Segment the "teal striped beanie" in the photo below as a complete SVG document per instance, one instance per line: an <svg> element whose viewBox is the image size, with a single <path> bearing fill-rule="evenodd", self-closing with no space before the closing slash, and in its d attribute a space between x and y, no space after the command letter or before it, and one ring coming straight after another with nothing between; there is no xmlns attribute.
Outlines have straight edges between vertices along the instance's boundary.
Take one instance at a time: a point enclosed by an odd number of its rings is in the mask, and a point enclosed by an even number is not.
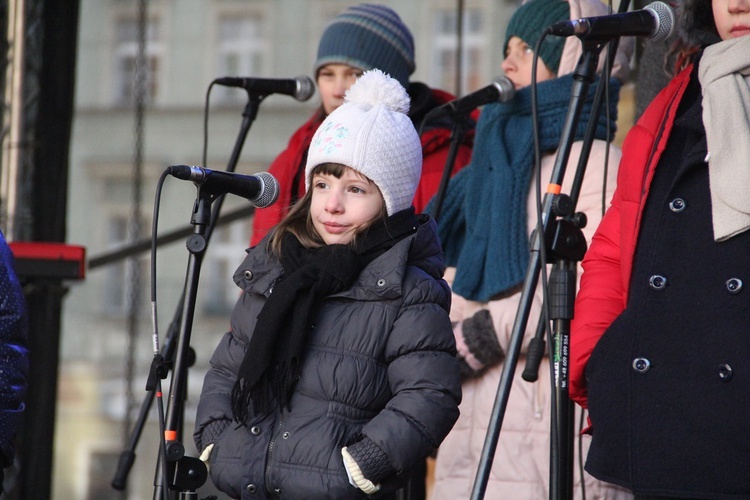
<svg viewBox="0 0 750 500"><path fill-rule="evenodd" d="M566 0L530 0L517 9L511 18L507 27L503 49L504 54L507 49L510 38L516 36L530 46L532 50L536 50L536 44L544 31L551 25L560 21L570 20L570 6ZM557 74L566 38L549 35L543 41L538 55L550 71Z"/></svg>
<svg viewBox="0 0 750 500"><path fill-rule="evenodd" d="M320 41L314 71L316 78L320 68L328 64L346 64L366 71L376 68L388 74L407 88L409 83L409 76L415 71L414 52L414 43L412 34L396 12L387 6L374 4L363 3L348 8L335 17L327 26Z"/></svg>

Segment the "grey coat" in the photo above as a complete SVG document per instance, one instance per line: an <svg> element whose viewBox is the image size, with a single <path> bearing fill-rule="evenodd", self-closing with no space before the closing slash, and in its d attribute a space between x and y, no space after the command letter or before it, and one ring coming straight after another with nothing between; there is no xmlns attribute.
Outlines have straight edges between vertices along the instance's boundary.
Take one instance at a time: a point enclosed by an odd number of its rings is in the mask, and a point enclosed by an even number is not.
<svg viewBox="0 0 750 500"><path fill-rule="evenodd" d="M292 397L290 410L278 410L264 417L251 414L245 427L232 422L231 392L258 315L282 270L277 260L266 256L264 243L250 250L234 277L243 292L232 314L231 331L224 336L212 357L199 404L194 438L199 451L215 442L210 459L210 474L215 486L235 498L357 498L365 495L349 484L341 455L341 447L349 445L361 466L377 476L370 479L383 485L383 494L401 487L412 467L424 459L447 435L457 418L461 394L458 364L449 316L450 290L442 277L444 263L434 221L422 215L417 233L403 240L367 266L349 290L326 298L316 311L301 372Z"/></svg>

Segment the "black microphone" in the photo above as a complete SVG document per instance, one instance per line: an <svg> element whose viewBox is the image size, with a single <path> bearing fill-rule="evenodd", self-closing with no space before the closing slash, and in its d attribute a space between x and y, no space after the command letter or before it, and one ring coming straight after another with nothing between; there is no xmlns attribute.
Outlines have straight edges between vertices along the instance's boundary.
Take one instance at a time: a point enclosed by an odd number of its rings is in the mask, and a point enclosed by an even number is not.
<svg viewBox="0 0 750 500"><path fill-rule="evenodd" d="M227 193L247 198L255 206L261 208L270 206L278 199L279 191L278 181L268 172L262 172L256 175L246 175L223 171L216 171L196 166L177 165L169 167L169 173L178 179L193 181L206 194L219 195Z"/></svg>
<svg viewBox="0 0 750 500"><path fill-rule="evenodd" d="M630 12L558 22L549 27L551 34L562 37L573 36L594 41L600 40L604 41L621 36L645 36L656 42L666 40L672 33L675 20L673 11L665 2L657 1L648 5L643 9Z"/></svg>
<svg viewBox="0 0 750 500"><path fill-rule="evenodd" d="M463 97L455 99L449 102L435 108L427 114L430 118L434 118L446 115L456 115L469 113L478 107L493 102L506 102L512 99L515 93L515 88L512 82L506 76L499 76L489 85Z"/></svg>
<svg viewBox="0 0 750 500"><path fill-rule="evenodd" d="M309 76L301 75L291 79L277 79L263 78L241 77L223 77L215 79L214 82L224 86L244 88L249 94L253 94L266 96L270 94L277 93L289 95L300 101L307 101L315 92L315 84Z"/></svg>

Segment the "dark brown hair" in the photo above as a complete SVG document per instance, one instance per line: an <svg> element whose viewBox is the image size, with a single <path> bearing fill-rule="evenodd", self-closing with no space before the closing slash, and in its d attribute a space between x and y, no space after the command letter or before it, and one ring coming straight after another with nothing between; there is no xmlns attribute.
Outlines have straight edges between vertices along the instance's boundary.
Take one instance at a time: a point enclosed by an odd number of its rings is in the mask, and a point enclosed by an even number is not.
<svg viewBox="0 0 750 500"><path fill-rule="evenodd" d="M712 0L678 0L676 7L676 35L675 40L667 55L675 62L675 74L692 62L699 51L705 47L720 40L713 13Z"/></svg>
<svg viewBox="0 0 750 500"><path fill-rule="evenodd" d="M296 202L289 212L274 229L268 243L269 252L275 255L280 255L283 236L287 233L293 234L305 248L317 248L326 244L314 226L310 212L313 190L311 186L300 200ZM330 175L340 179L349 167L336 163L325 163L314 167L310 174L310 182L314 176L319 174ZM374 222L387 219L387 210L384 202L383 202L379 216L365 226L359 229L350 243L351 246L355 243L357 234L364 233ZM354 171L376 187L372 180L355 170Z"/></svg>

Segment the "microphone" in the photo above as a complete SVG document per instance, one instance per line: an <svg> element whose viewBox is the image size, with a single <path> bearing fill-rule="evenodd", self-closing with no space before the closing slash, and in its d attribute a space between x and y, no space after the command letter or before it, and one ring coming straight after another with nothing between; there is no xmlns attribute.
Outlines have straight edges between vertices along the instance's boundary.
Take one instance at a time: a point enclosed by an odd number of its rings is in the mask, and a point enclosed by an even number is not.
<svg viewBox="0 0 750 500"><path fill-rule="evenodd" d="M182 165L169 166L169 173L179 179L192 181L205 193L216 195L228 193L247 198L255 207L262 208L270 206L278 199L279 191L278 181L268 172L262 172L257 175L246 175L223 171L216 171L201 167Z"/></svg>
<svg viewBox="0 0 750 500"><path fill-rule="evenodd" d="M315 92L315 84L309 76L301 75L291 79L277 79L245 77L221 77L214 80L217 84L230 87L238 87L243 88L250 94L256 94L266 96L274 93L278 93L292 96L299 101L307 101Z"/></svg>
<svg viewBox="0 0 750 500"><path fill-rule="evenodd" d="M432 118L448 115L454 116L460 114L469 113L478 107L493 102L506 102L512 99L515 93L515 88L512 82L506 76L500 76L495 78L491 84L485 87L463 97L455 99L449 102L435 108L428 114Z"/></svg>
<svg viewBox="0 0 750 500"><path fill-rule="evenodd" d="M673 11L665 2L656 1L639 10L623 13L558 22L550 26L550 34L562 37L577 36L582 39L597 40L603 41L622 36L645 36L656 42L666 40L672 33L675 20Z"/></svg>

